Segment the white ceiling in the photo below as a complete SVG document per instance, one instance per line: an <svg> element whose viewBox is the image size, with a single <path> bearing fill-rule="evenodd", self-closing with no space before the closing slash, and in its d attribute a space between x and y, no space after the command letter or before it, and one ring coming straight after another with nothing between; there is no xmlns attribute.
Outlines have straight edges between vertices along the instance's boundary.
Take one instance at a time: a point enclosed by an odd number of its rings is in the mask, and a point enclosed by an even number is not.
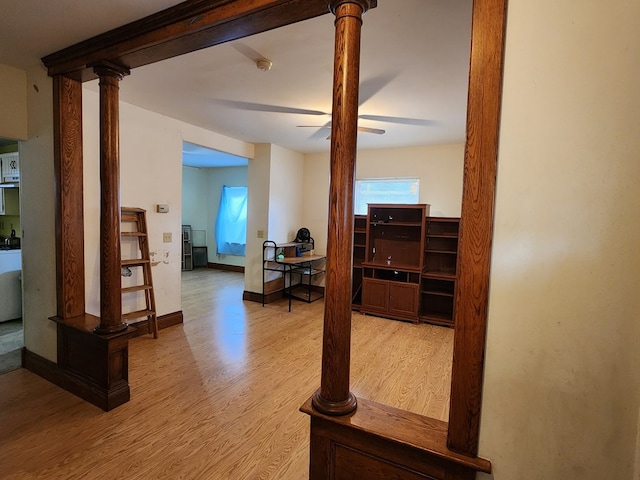
<svg viewBox="0 0 640 480"><path fill-rule="evenodd" d="M330 142L326 140L329 130L321 128L330 122L334 38L333 15L328 15L136 69L121 82L120 97L123 101L251 143L272 143L303 153L328 151ZM378 0L378 7L366 13L362 30L360 108L362 126L385 130L386 134L359 133L358 149L464 143L471 20L471 0ZM113 0L109 2L18 0L2 0L4 21L0 36L0 63L26 68L38 64L41 57L90 37L181 2L173 0ZM273 61L271 71L260 71L254 62L260 57ZM301 124L315 127L300 128Z"/></svg>

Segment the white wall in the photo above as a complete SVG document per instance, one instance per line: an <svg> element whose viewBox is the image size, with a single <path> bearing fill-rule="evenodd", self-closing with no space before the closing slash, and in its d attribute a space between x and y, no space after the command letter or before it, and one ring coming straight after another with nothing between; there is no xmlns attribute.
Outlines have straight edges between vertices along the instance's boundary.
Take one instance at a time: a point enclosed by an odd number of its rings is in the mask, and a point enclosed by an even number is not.
<svg viewBox="0 0 640 480"><path fill-rule="evenodd" d="M56 325L48 318L56 314L56 274L54 200L53 119L53 97L52 80L48 77L44 68L36 67L27 72L28 85L36 85L39 89L29 88L27 97L29 123L28 140L20 143L22 256L23 266L23 317L25 346L29 351L55 362L57 349Z"/></svg>
<svg viewBox="0 0 640 480"><path fill-rule="evenodd" d="M269 191L269 215L268 238L279 243L293 241L299 228L302 227L303 211L303 204L305 195L302 182L304 165L304 155L275 145L271 145L271 166L269 180L270 184Z"/></svg>
<svg viewBox="0 0 640 480"><path fill-rule="evenodd" d="M431 204L431 216L460 216L461 209L464 145L441 145L417 147L358 151L356 163L356 178L409 177L420 177L419 202ZM304 212L303 217L305 225L309 229L316 242L316 249L326 253L330 167L330 157L327 153L305 155L304 168Z"/></svg>
<svg viewBox="0 0 640 480"><path fill-rule="evenodd" d="M245 263L245 291L258 293L262 293L262 247L263 241L269 238L268 228L269 224L269 179L271 168L271 144L255 144L255 157L249 160L248 167L248 206L247 229L247 241ZM262 232L262 239L258 235L258 231Z"/></svg>
<svg viewBox="0 0 640 480"><path fill-rule="evenodd" d="M490 297L480 454L493 461L495 480L526 479L639 479L640 475L636 461L640 399L639 355L640 323L639 272L640 212L640 97L638 93L640 29L640 2L629 0L606 2L513 0L509 2L502 118Z"/></svg>
<svg viewBox="0 0 640 480"><path fill-rule="evenodd" d="M27 72L4 64L0 64L0 137L22 140L29 138L27 116L28 116L27 93Z"/></svg>
<svg viewBox="0 0 640 480"><path fill-rule="evenodd" d="M199 144L212 147L231 146L234 152L253 153L253 148L243 148L243 143L125 103L120 103L121 204L125 206L141 207L147 210L150 250L158 255L155 259L161 261L152 269L158 315L181 311L180 284L181 257L182 173L182 141L196 139ZM83 93L85 208L85 247L87 312L99 314L99 95L85 87ZM156 204L169 204L170 213L156 213ZM170 243L163 243L164 232L170 232L174 240ZM123 256L127 253L123 241Z"/></svg>
<svg viewBox="0 0 640 480"><path fill-rule="evenodd" d="M182 142L176 121L121 102L120 107L120 196L122 206L142 208L146 210L149 245L150 251L159 253L167 263L160 262L152 268L157 314L162 315L180 311L181 229L180 225L181 205L181 174ZM99 315L100 273L99 267L100 249L99 118L99 94L85 88L83 92L84 178L84 189L86 305L87 312ZM123 258L132 258L137 252L132 243L122 240ZM156 213L156 204L169 204L170 213ZM163 232L171 233L173 242L163 243ZM133 296L123 299L123 311L132 310L127 304ZM135 275L140 275L139 269L133 269Z"/></svg>
<svg viewBox="0 0 640 480"><path fill-rule="evenodd" d="M249 161L248 175L249 183L249 206L247 232L247 252L245 270L245 291L262 293L262 244L264 240L271 240L280 243L294 240L297 231L303 224L303 185L304 155L272 144L258 144L255 148L255 159ZM258 229L263 232L264 238L258 238Z"/></svg>
<svg viewBox="0 0 640 480"><path fill-rule="evenodd" d="M181 223L185 225L190 225L192 229L207 230L210 205L210 198L207 186L208 184L208 176L206 168L199 168L184 166L182 168L182 192Z"/></svg>
<svg viewBox="0 0 640 480"><path fill-rule="evenodd" d="M246 257L240 256L220 254L216 253L217 245L215 237L215 227L220 201L222 186L248 186L248 167L228 167L206 168L183 167L182 218L182 223L191 225L194 230L206 230L208 261L221 264L239 266L244 266Z"/></svg>

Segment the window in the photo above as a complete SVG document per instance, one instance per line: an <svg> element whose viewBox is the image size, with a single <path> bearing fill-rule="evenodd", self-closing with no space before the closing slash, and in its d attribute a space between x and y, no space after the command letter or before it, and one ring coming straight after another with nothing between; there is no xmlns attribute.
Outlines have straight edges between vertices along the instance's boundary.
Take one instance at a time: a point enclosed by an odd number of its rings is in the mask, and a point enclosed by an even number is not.
<svg viewBox="0 0 640 480"><path fill-rule="evenodd" d="M233 187L223 186L216 224L216 233L217 253L241 256L245 256L246 240L247 198L247 187Z"/></svg>
<svg viewBox="0 0 640 480"><path fill-rule="evenodd" d="M371 203L396 204L417 204L419 200L419 178L373 178L371 179L363 179L355 181L354 214L367 214L367 205Z"/></svg>

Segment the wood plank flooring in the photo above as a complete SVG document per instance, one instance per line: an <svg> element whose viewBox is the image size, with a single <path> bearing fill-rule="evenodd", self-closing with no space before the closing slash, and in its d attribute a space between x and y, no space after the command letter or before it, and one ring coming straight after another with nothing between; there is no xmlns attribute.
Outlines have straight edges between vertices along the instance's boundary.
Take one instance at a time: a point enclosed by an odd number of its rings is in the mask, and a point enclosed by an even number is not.
<svg viewBox="0 0 640 480"><path fill-rule="evenodd" d="M289 314L286 301L265 305L242 301L243 274L206 270L182 273L184 324L161 330L157 341L148 335L130 341L130 368L131 402L106 413L23 369L0 375L0 477L4 479L284 479L298 480L308 477L309 418L297 410L319 385L323 307L321 300L311 304L295 301ZM453 332L445 328L380 319L355 313L353 317L351 389L355 395L447 421Z"/></svg>

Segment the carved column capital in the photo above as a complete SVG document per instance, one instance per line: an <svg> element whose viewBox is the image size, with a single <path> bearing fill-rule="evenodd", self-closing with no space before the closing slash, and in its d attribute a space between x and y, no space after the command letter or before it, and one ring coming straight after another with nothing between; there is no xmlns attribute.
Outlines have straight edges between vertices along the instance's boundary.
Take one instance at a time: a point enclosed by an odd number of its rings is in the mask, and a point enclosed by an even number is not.
<svg viewBox="0 0 640 480"><path fill-rule="evenodd" d="M106 77L114 78L119 81L130 74L129 68L107 60L104 60L91 65L95 74L99 76L102 79Z"/></svg>
<svg viewBox="0 0 640 480"><path fill-rule="evenodd" d="M364 13L368 10L377 6L377 0L328 0L329 4L330 11L335 15L339 6L343 4L354 4L358 5L362 9L362 13Z"/></svg>

